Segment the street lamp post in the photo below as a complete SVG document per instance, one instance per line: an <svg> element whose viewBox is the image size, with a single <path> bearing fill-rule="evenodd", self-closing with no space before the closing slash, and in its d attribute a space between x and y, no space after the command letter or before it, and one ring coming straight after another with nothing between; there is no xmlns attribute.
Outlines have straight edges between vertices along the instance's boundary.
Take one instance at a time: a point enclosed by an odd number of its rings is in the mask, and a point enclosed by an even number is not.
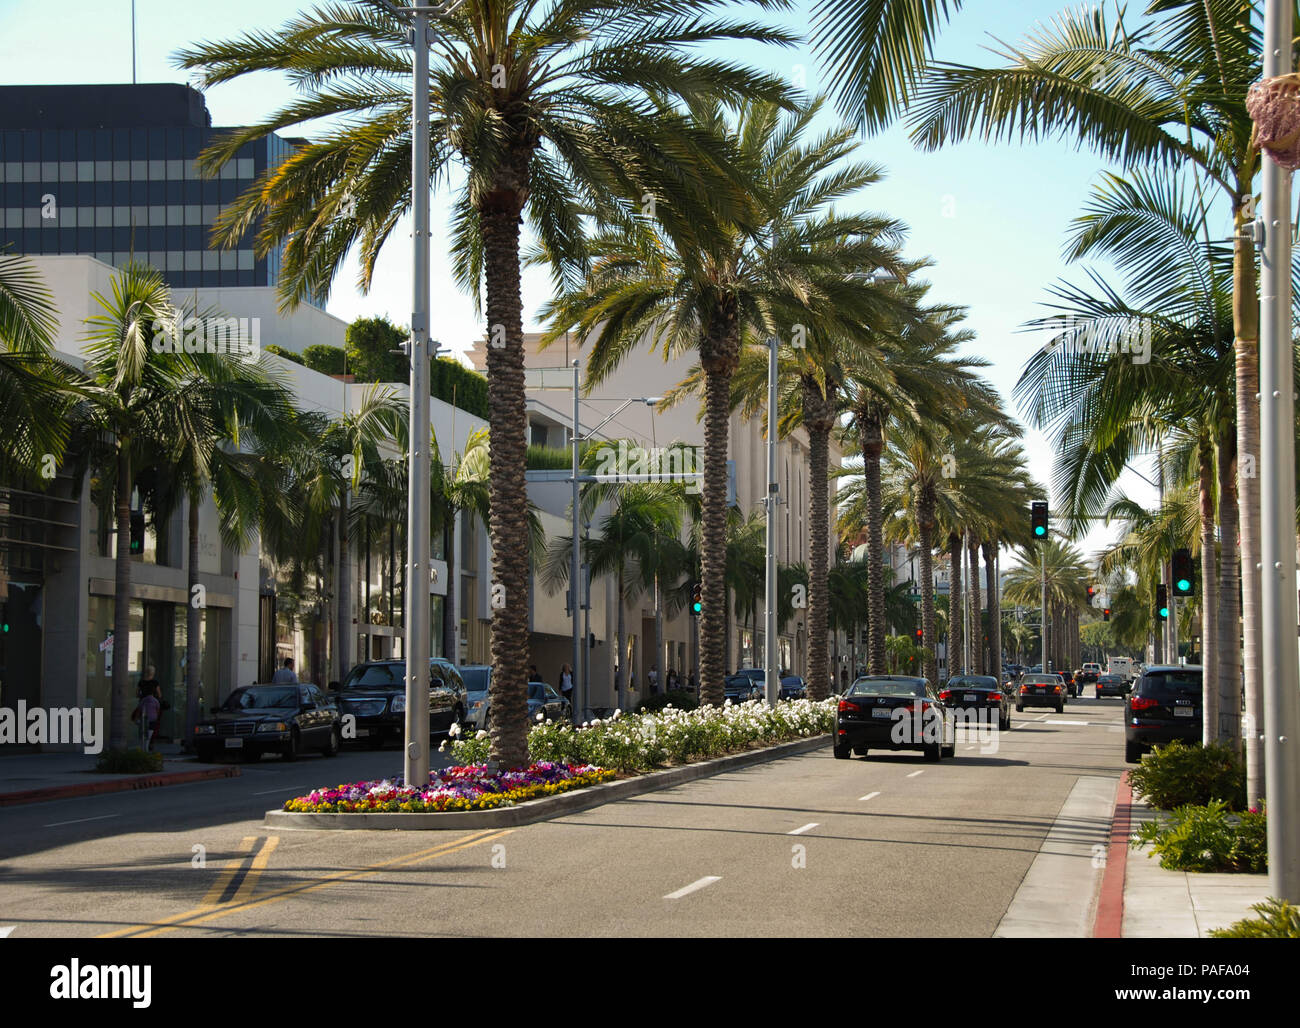
<svg viewBox="0 0 1300 1028"><path fill-rule="evenodd" d="M572 361L573 375L573 408L571 438L572 448L572 479L571 500L573 512L572 521L569 589L572 619L572 650L571 681L573 688L573 700L585 704L585 687L581 693L579 684L583 679L581 668L585 663L583 649L580 639L580 609L586 605L581 603L579 582L581 541L578 534L580 486L579 479L580 446L580 363L576 358ZM577 705L572 712L575 721L581 721L583 708Z"/></svg>
<svg viewBox="0 0 1300 1028"><path fill-rule="evenodd" d="M1264 472L1261 483L1262 679L1264 684L1265 786L1267 808L1269 894L1292 903L1300 903L1300 656L1297 652L1297 590L1295 524L1294 419L1290 212L1291 172L1271 159L1262 161L1262 217L1255 232L1263 237L1260 298L1260 465ZM1265 81L1291 73L1292 67L1292 0L1265 0L1263 71Z"/></svg>
<svg viewBox="0 0 1300 1028"><path fill-rule="evenodd" d="M777 510L779 502L779 484L777 479L778 361L779 339L773 335L766 340L769 352L767 430L767 473L765 556L766 572L765 595L766 607L764 661L765 671L765 699L769 706L775 706L779 696L779 669L777 665L777 593L778 589L776 552Z"/></svg>

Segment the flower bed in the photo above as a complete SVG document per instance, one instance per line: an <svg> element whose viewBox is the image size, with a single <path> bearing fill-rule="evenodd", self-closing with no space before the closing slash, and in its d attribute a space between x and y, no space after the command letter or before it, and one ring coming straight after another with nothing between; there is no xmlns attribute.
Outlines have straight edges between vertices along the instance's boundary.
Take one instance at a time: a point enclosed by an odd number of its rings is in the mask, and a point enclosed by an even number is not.
<svg viewBox="0 0 1300 1028"><path fill-rule="evenodd" d="M431 772L428 787L423 789L405 785L400 778L340 785L332 789L321 789L287 801L284 811L303 813L423 813L493 809L600 783L614 777L614 772L594 766L540 761L523 770L491 771L481 764L453 767Z"/></svg>
<svg viewBox="0 0 1300 1028"><path fill-rule="evenodd" d="M720 707L705 707L688 711L669 707L659 712L625 714L616 711L613 717L576 727L566 722L538 722L530 731L528 742L531 760L613 768L622 773L647 771L670 764L683 764L717 757L761 745L769 745L827 733L833 728L837 700L814 701L805 700L782 701L773 708L758 700ZM473 738L452 740L449 751L458 763L480 763L487 760L491 744L486 732L479 731Z"/></svg>

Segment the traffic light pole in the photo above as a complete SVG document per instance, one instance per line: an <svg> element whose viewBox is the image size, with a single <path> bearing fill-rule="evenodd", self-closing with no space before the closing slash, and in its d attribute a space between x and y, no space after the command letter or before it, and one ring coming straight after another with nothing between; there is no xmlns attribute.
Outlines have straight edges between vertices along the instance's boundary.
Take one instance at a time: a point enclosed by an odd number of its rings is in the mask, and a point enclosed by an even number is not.
<svg viewBox="0 0 1300 1028"><path fill-rule="evenodd" d="M1041 579L1041 643L1042 653L1041 658L1043 675L1049 674L1048 651L1048 636L1047 585L1047 571L1046 564L1047 556L1044 549L1040 549Z"/></svg>
<svg viewBox="0 0 1300 1028"><path fill-rule="evenodd" d="M777 588L776 532L779 489L777 477L777 381L779 339L774 336L767 340L769 351L767 429L767 462L768 480L766 500L766 539L765 546L766 572L765 595L766 607L764 661L765 667L765 698L768 705L774 708L779 698L779 669L777 663Z"/></svg>

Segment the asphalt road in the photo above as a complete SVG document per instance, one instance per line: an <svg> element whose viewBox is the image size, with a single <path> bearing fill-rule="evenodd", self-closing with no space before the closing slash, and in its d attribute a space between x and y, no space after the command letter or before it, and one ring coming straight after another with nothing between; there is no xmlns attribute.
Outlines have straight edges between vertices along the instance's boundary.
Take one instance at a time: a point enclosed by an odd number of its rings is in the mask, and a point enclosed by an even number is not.
<svg viewBox="0 0 1300 1028"><path fill-rule="evenodd" d="M371 935L446 936L597 936L830 935L987 937L993 935L1064 802L1081 775L1118 779L1123 765L1122 700L1072 700L1062 715L1027 709L989 753L975 739L958 744L957 759L927 764L919 754L878 754L839 762L826 750L750 767L546 822L513 829L475 832L351 832L267 830L262 813L310 787L399 771L399 750L245 766L243 777L0 810L0 932L12 926L11 937Z"/></svg>

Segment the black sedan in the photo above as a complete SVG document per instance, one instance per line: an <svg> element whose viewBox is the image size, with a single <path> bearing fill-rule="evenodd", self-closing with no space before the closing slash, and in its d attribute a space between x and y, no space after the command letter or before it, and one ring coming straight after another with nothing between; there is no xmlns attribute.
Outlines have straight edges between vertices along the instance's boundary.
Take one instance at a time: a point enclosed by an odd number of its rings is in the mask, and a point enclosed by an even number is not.
<svg viewBox="0 0 1300 1028"><path fill-rule="evenodd" d="M1063 712L1066 696L1066 686L1060 674L1026 674L1022 679L1016 695L1016 709L1019 713L1026 707L1046 706L1055 709L1058 713Z"/></svg>
<svg viewBox="0 0 1300 1028"><path fill-rule="evenodd" d="M344 719L344 739L366 740L373 748L379 748L388 740L404 740L406 709L405 662L401 660L361 662L350 671L337 696L340 712ZM441 658L431 658L430 663L429 724L430 735L448 733L451 726L465 721L468 706L467 691L459 672L453 664Z"/></svg>
<svg viewBox="0 0 1300 1028"><path fill-rule="evenodd" d="M1202 668L1198 666L1153 666L1143 672L1125 706L1125 760L1136 764L1150 748L1176 739L1198 743L1202 738Z"/></svg>
<svg viewBox="0 0 1300 1028"><path fill-rule="evenodd" d="M929 761L955 756L956 742L953 714L926 679L909 676L860 676L842 696L838 704L833 741L833 753L836 759L848 759L852 752L864 757L870 749L921 750Z"/></svg>
<svg viewBox="0 0 1300 1028"><path fill-rule="evenodd" d="M1123 697L1129 693L1131 686L1129 681L1123 675L1113 674L1102 674L1097 677L1095 689L1095 694L1098 699L1108 695Z"/></svg>
<svg viewBox="0 0 1300 1028"><path fill-rule="evenodd" d="M221 752L255 760L270 751L288 760L296 759L303 751L314 749L331 758L339 752L341 735L339 710L314 684L248 685L234 690L223 704L195 726L194 748L200 762L210 762Z"/></svg>
<svg viewBox="0 0 1300 1028"><path fill-rule="evenodd" d="M730 700L733 705L753 699L760 699L764 697L764 682L760 679L756 679L745 673L739 673L725 677L724 682L724 700Z"/></svg>
<svg viewBox="0 0 1300 1028"><path fill-rule="evenodd" d="M806 698L806 682L799 676L788 675L781 678L779 698L785 700Z"/></svg>
<svg viewBox="0 0 1300 1028"><path fill-rule="evenodd" d="M950 679L939 695L940 700L954 711L958 720L974 726L992 724L995 714L999 730L1009 730L1011 725L1010 702L1007 693L994 676L957 676Z"/></svg>

